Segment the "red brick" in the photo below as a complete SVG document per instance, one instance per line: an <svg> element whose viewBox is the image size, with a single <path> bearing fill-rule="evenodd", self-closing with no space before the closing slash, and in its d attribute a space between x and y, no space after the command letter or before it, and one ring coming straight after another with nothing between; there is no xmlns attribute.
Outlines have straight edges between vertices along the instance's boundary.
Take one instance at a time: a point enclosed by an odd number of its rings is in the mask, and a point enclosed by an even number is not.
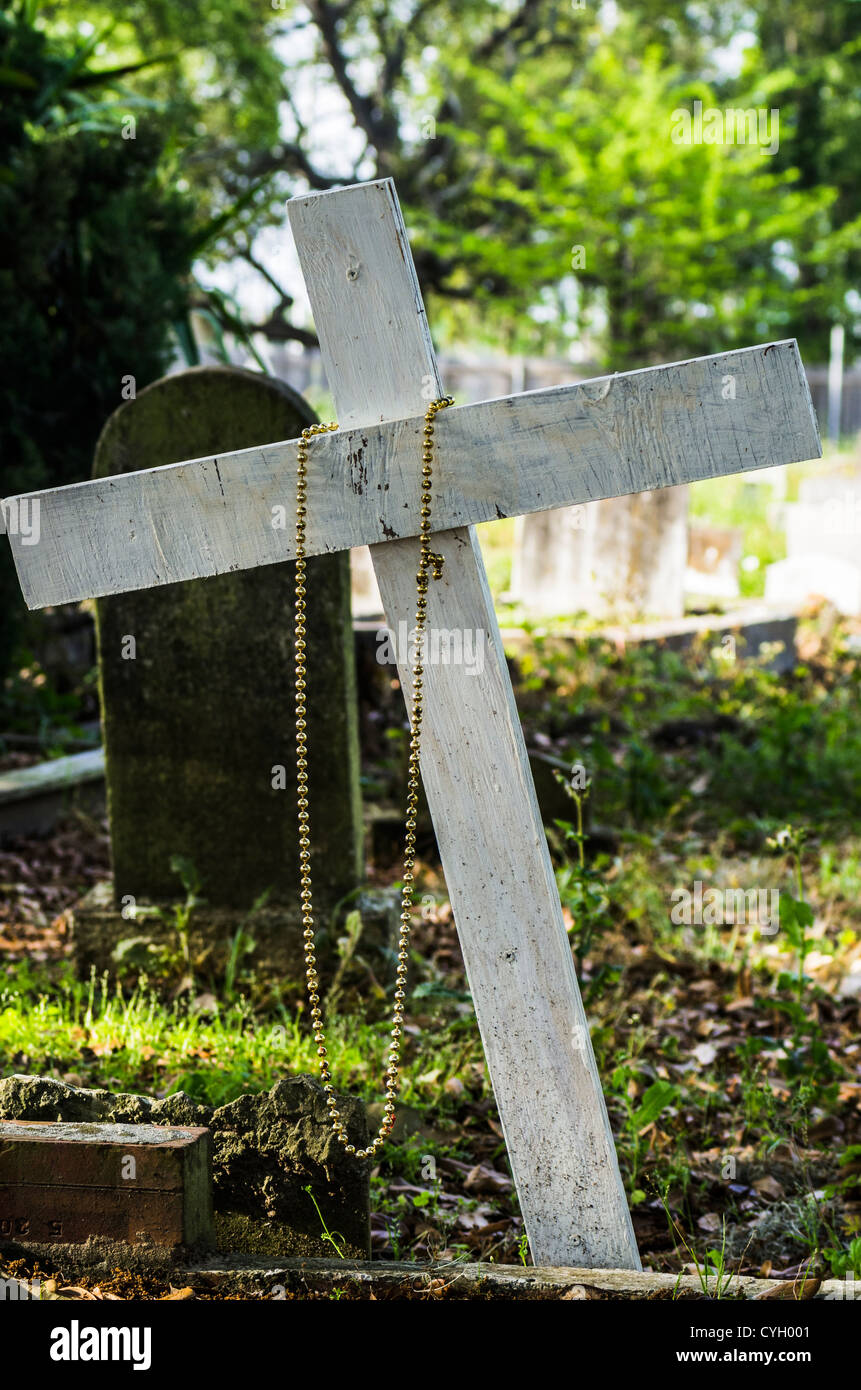
<svg viewBox="0 0 861 1390"><path fill-rule="evenodd" d="M1 1121L0 1126L0 1244L78 1244L92 1237L132 1244L145 1240L166 1248L212 1244L211 1147L209 1131L141 1125Z"/></svg>

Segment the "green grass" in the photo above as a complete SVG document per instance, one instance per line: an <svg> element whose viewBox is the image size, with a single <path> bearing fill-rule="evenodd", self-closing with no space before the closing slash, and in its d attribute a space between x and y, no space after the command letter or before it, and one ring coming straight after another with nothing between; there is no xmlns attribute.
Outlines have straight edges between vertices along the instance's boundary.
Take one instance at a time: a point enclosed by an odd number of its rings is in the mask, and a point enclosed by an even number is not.
<svg viewBox="0 0 861 1390"><path fill-rule="evenodd" d="M629 1197L635 1212L669 1205L698 1261L715 1264L716 1233L700 1239L699 1216L720 1212L733 1251L743 1251L749 1212L718 1184L720 1155L749 1147L767 1172L773 1154L818 1146L833 1164L855 1144L847 1098L858 1079L851 1004L834 999L834 984L858 956L861 931L861 709L859 667L839 627L814 659L779 677L742 660L728 666L703 646L685 655L634 648L622 656L604 642L562 644L552 630L519 656L518 703L530 740L541 734L562 760L582 761L591 779L582 840L551 829L554 859ZM184 1089L197 1101L218 1105L298 1072L317 1073L300 986L256 977L253 951L231 982L204 978L177 1000L178 976L117 984L76 980L67 964L9 967L0 1002L0 1051L4 1071L42 1073L85 1085L161 1096ZM483 1162L505 1166L482 1050L462 973L413 951L400 1109L418 1132L385 1147L374 1183L374 1209L391 1221L393 1250L408 1256L419 1216L455 1249L472 1199L443 1189L425 1173L428 1157L447 1155L471 1165L479 1138ZM385 997L351 983L326 1031L336 1086L379 1104L389 1039ZM785 918L779 937L765 940L756 930L676 926L670 919L670 892L697 879L718 887L774 887L811 910ZM858 1231L829 1199L810 1198L822 1186L800 1166L785 1194L787 1259L827 1249L833 1267L856 1260ZM768 839L789 820L806 830L796 856L769 847ZM507 1194L494 1204L512 1223L500 1240L511 1259L517 1252L516 1198ZM431 865L419 890L444 905L444 883ZM669 721L687 721L690 735L677 745L663 737ZM696 1170L694 1153L715 1152L712 1176ZM816 1127L839 1120L839 1139L816 1139ZM592 832L609 828L616 844L596 850ZM388 1190L394 1173L422 1191ZM715 715L729 722L715 732Z"/></svg>
<svg viewBox="0 0 861 1390"><path fill-rule="evenodd" d="M305 1028L300 1010L290 1014L285 1007L260 1013L244 997L233 1003L212 1002L199 1013L186 1002L167 1002L144 981L127 994L104 979L77 980L67 966L50 974L21 965L10 970L0 997L0 1056L27 1058L27 1069L60 1078L72 1074L81 1085L105 1085L111 1089L165 1095L184 1090L198 1102L221 1106L247 1090L267 1089L280 1077L303 1072L317 1074L316 1044ZM455 1016L433 1030L433 1077L424 1048L407 1045L401 1099L418 1109L450 1109L444 1081L482 1054L472 1023ZM383 1099L382 1079L386 1065L390 1025L350 1016L335 1016L327 1025L329 1055L339 1085L370 1101Z"/></svg>
<svg viewBox="0 0 861 1390"><path fill-rule="evenodd" d="M553 635L534 635L531 650L518 656L521 678L519 705L527 733L555 731L560 757L581 758L593 779L594 816L626 828L664 834L696 817L698 826L760 844L782 820L827 822L849 834L861 815L861 665L838 628L827 660L798 664L788 673L776 674L751 661L726 662L704 641L684 654L653 647L633 647L621 658L607 641L585 639L576 644ZM676 748L662 733L672 721L687 721L692 727Z"/></svg>

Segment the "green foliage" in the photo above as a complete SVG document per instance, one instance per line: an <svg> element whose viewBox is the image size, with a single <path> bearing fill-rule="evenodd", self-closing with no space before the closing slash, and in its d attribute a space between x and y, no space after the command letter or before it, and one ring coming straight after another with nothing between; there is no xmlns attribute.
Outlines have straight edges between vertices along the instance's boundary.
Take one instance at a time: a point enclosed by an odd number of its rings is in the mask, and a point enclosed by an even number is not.
<svg viewBox="0 0 861 1390"><path fill-rule="evenodd" d="M183 308L190 265L191 213L189 199L164 187L157 169L164 143L152 119L129 141L121 137L123 105L98 102L98 121L91 94L118 78L89 71L90 43L72 51L53 44L21 18L0 14L0 442L4 495L89 477L93 448L104 420L121 402L123 376L133 376L138 390L162 373L170 358L170 325ZM6 546L0 559L0 673L4 670L22 605Z"/></svg>
<svg viewBox="0 0 861 1390"><path fill-rule="evenodd" d="M338 1258L345 1259L346 1238L339 1232L330 1231L310 1185L306 1185L303 1189L307 1194L313 1204L321 1224L322 1233L320 1239L330 1245Z"/></svg>
<svg viewBox="0 0 861 1390"><path fill-rule="evenodd" d="M783 0L779 7L770 0L754 0L752 7L758 42L747 52L743 79L757 82L769 95L769 102L780 109L781 143L776 162L781 169L795 169L801 188L827 187L833 191L826 224L831 234L831 250L818 241L823 224L812 222L801 244L797 279L788 306L787 332L797 336L811 360L826 360L831 323L848 320L850 343L856 350L861 344L858 316L846 314L845 292L856 289L861 271L861 238L859 224L861 177L861 93L857 79L861 52L861 9L856 0L837 0L824 6L811 6L803 0Z"/></svg>
<svg viewBox="0 0 861 1390"><path fill-rule="evenodd" d="M784 1075L803 1086L815 1080L822 1088L839 1076L840 1068L832 1058L823 1037L814 1006L818 991L813 981L805 972L805 961L816 947L823 955L832 953L828 942L815 940L809 931L814 923L814 912L804 896L802 851L808 833L802 828L786 826L767 841L769 847L789 857L795 879L797 898L784 891L780 893L780 928L796 955L797 967L795 976L783 971L777 979L777 991L794 997L777 997L773 1006L791 1021L792 1027L791 1040L783 1044L780 1068Z"/></svg>
<svg viewBox="0 0 861 1390"><path fill-rule="evenodd" d="M639 832L680 826L695 812L699 828L721 828L725 842L760 844L786 821L810 819L850 830L861 813L861 733L858 717L861 668L837 636L831 660L777 674L750 660L725 661L712 635L683 654L647 646L630 649L622 659L606 639L559 640L551 633L535 636L532 652L518 657L523 678L519 704L526 729L558 730L557 754L570 760L586 756L581 730L588 729L588 763L592 777L591 804L596 821Z"/></svg>
<svg viewBox="0 0 861 1390"><path fill-rule="evenodd" d="M855 1237L845 1246L828 1246L822 1252L829 1261L832 1274L835 1278L844 1278L851 1273L854 1280L861 1280L861 1237Z"/></svg>
<svg viewBox="0 0 861 1390"><path fill-rule="evenodd" d="M21 1053L31 1059L32 1071L61 1077L74 1068L84 1084L102 1084L106 1066L119 1089L169 1094L182 1089L202 1103L221 1105L247 1091L268 1089L281 1075L317 1072L317 1044L302 1022L301 1008L294 1013L276 1004L257 1010L246 996L223 1001L211 995L200 1001L185 993L166 1003L152 982L142 975L131 990L96 975L82 982L66 964L50 973L24 964L8 968L0 991L0 1057L7 1059ZM380 1101L390 1039L389 1022L371 1023L354 1015L338 1015L327 1021L327 1044L333 1068L365 1101ZM404 1102L421 1110L431 1101L439 1111L451 1110L454 1100L424 1074L431 1061L448 1077L482 1052L471 1021L441 1021L433 1030L433 1053L412 1050L406 1057L401 1094ZM420 1152L428 1152L424 1139Z"/></svg>
<svg viewBox="0 0 861 1390"><path fill-rule="evenodd" d="M564 54L525 61L510 75L475 69L466 53L452 63L463 102L481 116L459 139L459 157L470 176L471 197L490 208L503 201L518 235L509 243L483 250L503 260L508 283L541 300L514 335L517 348L537 350L551 338L559 348L574 336L598 334L608 364L615 369L726 348L741 341L783 336L791 280L774 248L780 242L789 261L812 225L827 240L827 209L834 196L826 189L800 190L793 170L780 170L754 145L679 145L670 140L672 111L700 99L707 108L717 100L704 82L686 83L657 46L643 51L631 26L616 31L613 43L597 44L575 73ZM499 333L500 321L511 315L512 302L491 287L486 296L477 290L490 331ZM430 233L450 255L463 254L462 226L455 221ZM466 240L466 251L487 236L484 228ZM488 145L486 125L492 125L494 138ZM754 104L740 93L739 106ZM572 253L582 247L582 266Z"/></svg>
<svg viewBox="0 0 861 1390"><path fill-rule="evenodd" d="M831 1243L823 1247L822 1253L829 1262L833 1276L840 1279L849 1276L854 1280L861 1280L861 1236L856 1235L844 1241L835 1231L830 1229ZM839 1161L841 1167L848 1170L840 1182L827 1185L823 1195L827 1203L837 1196L846 1196L850 1201L859 1188L858 1170L861 1165L861 1145L855 1144L848 1147L841 1155ZM858 1230L858 1221L856 1217L850 1222L852 1230Z"/></svg>
<svg viewBox="0 0 861 1390"><path fill-rule="evenodd" d="M729 5L713 0L669 10L652 0L620 0L615 17L592 3L581 10L552 0L503 7L491 0L410 0L393 8L370 0L277 0L185 0L184 5L128 0L118 18L113 0L69 0L43 7L44 23L68 39L85 24L100 37L105 63L131 65L165 53L172 59L129 75L129 86L141 100L162 104L170 124L175 172L213 216L249 197L210 251L219 258L242 257L274 294L274 312L262 327L274 340L308 337L271 262L255 248L261 231L282 224L288 194L386 174L396 178L437 331L453 339L485 333L497 345L537 350L568 345L585 332L613 369L795 332L806 354L823 359L831 321L851 321L845 295L858 281L859 157L858 6L849 0L816 11L795 0ZM696 99L719 107L780 109L780 146L772 156L746 145L679 146L669 138L672 112ZM225 331L236 326L228 304L212 300L206 309ZM722 60L741 39L747 44L741 70ZM586 265L572 270L572 247L584 246Z"/></svg>
<svg viewBox="0 0 861 1390"><path fill-rule="evenodd" d="M659 1079L647 1088L640 1103L630 1116L630 1127L636 1134L654 1123L666 1108L678 1098L678 1087Z"/></svg>
<svg viewBox="0 0 861 1390"><path fill-rule="evenodd" d="M641 1064L636 1054L643 1041L635 1039L629 1055L618 1054L609 1078L609 1099L623 1114L623 1131L619 1148L620 1162L627 1174L631 1204L638 1205L645 1200L646 1194L639 1185L641 1165L644 1157L644 1138L668 1108L676 1104L681 1098L680 1087L662 1079L655 1080L640 1093Z"/></svg>
<svg viewBox="0 0 861 1390"><path fill-rule="evenodd" d="M579 767L570 781L555 771L555 776L575 804L576 825L558 819L555 823L562 836L567 856L556 874L562 905L572 914L569 932L579 973L582 979L584 963L596 939L610 923L609 900L606 885L606 863L600 856L593 864L586 861L585 847L588 837L584 829L584 809L592 786L589 778L581 780ZM618 978L619 969L603 964L590 981L585 993L587 1004L609 982Z"/></svg>
<svg viewBox="0 0 861 1390"><path fill-rule="evenodd" d="M767 841L769 847L791 857L797 885L798 898L794 898L788 893L782 892L780 898L780 927L789 943L797 952L798 965L796 985L799 1003L803 1000L806 981L804 970L804 962L814 947L814 942L808 931L815 921L811 906L804 899L802 852L806 836L804 829L787 826Z"/></svg>
<svg viewBox="0 0 861 1390"><path fill-rule="evenodd" d="M0 728L5 733L25 733L34 736L48 756L57 756L69 751L64 745L70 738L86 742L78 722L80 715L80 692L60 693L41 668L32 652L25 648L19 648L20 668L11 672L5 683L0 681ZM87 689L94 681L94 674L83 684ZM5 748L0 736L0 752Z"/></svg>

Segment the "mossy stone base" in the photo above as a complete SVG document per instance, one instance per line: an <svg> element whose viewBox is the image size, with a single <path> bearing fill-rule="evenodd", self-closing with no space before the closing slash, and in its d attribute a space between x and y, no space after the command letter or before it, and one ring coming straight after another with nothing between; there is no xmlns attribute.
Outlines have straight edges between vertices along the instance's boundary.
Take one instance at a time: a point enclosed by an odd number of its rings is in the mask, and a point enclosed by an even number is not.
<svg viewBox="0 0 861 1390"><path fill-rule="evenodd" d="M268 1095L243 1096L216 1111L212 1117L216 1227L219 1249L261 1255L315 1255L336 1252L324 1237L323 1221L346 1257L368 1258L370 1253L369 1166L346 1154L331 1130L322 1086L307 1076L277 1082ZM362 1148L368 1140L364 1106L353 1097L340 1096L339 1101L351 1143Z"/></svg>
<svg viewBox="0 0 861 1390"><path fill-rule="evenodd" d="M73 955L78 972L85 978L91 970L115 972L119 965L155 974L160 953L178 949L172 903L137 903L134 918L126 917L116 908L113 884L108 880L94 886L68 915ZM219 979L223 976L234 938L240 928L252 938L255 948L244 960L256 972L278 977L282 982L303 980L305 969L299 907L263 906L253 914L203 904L193 909L188 926L189 953L194 970ZM335 918L333 931L322 917L318 947L319 969L328 974L336 960L336 938L347 907L358 910L362 920L362 951L375 960L375 971L382 980L392 974L391 953L396 947L401 896L393 889L358 892Z"/></svg>

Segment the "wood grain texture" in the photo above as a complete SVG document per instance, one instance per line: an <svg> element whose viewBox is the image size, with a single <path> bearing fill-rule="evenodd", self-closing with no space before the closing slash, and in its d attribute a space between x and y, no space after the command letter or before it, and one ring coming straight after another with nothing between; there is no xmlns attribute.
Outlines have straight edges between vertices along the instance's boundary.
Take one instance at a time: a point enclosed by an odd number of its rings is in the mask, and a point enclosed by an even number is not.
<svg viewBox="0 0 861 1390"><path fill-rule="evenodd" d="M425 673L422 772L508 1151L535 1262L639 1269L639 1260L496 619L473 529L445 530L434 537L434 549L445 556L443 578L429 587L428 628L477 633L484 649L484 670L477 675L464 665L427 665ZM415 273L393 186L386 181L292 201L288 208L338 416L349 427L423 411L429 393L442 394ZM389 625L414 621L417 544L401 539L371 549ZM403 488L421 466L417 435L403 466ZM401 683L409 691L410 670L400 665ZM448 412L437 419L441 436Z"/></svg>
<svg viewBox="0 0 861 1390"><path fill-rule="evenodd" d="M434 526L444 529L817 457L822 452L805 376L794 339L777 343L451 409L437 423L438 450ZM38 607L279 562L293 556L292 503L297 442L284 440L271 445L26 495L40 504L40 543L27 545L11 523L8 528L27 605ZM398 375L390 373L372 422L360 419L357 405L340 412L341 432L314 440L309 473L309 555L417 534L420 480L414 467L432 375L415 376L410 404L396 400ZM357 303L370 284L382 285L377 249L362 247L363 263L349 227L336 251L340 273ZM392 284L380 288L379 320L400 344L415 339L430 349L423 309L398 303ZM368 325L363 322L331 350L328 367L351 383L361 381ZM13 519L21 498L5 503ZM736 395L723 398L730 378ZM327 252L314 258L324 269Z"/></svg>

